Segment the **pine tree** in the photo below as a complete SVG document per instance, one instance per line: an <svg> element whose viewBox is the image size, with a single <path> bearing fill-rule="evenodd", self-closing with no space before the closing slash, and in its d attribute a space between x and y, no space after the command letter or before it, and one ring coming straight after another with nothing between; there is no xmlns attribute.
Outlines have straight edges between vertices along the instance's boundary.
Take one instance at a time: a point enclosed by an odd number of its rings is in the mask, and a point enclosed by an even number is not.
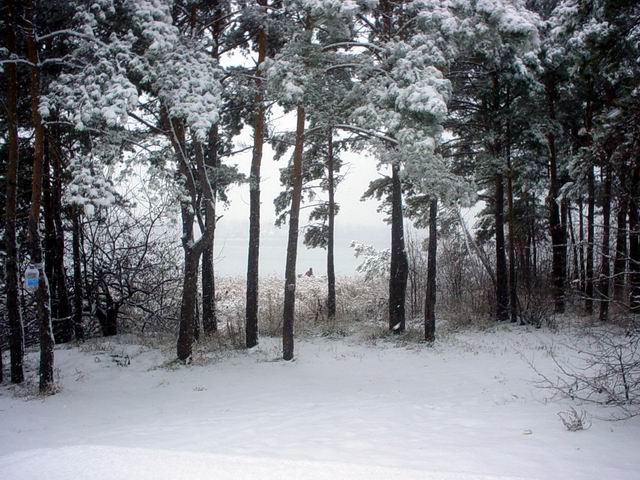
<svg viewBox="0 0 640 480"><path fill-rule="evenodd" d="M258 299L259 277L260 225L260 193L261 167L265 137L266 108L264 102L264 81L261 76L263 65L267 57L268 35L265 26L266 21L264 7L268 6L266 0L256 0L257 4L261 9L258 19L258 43L257 47L258 53L256 71L256 91L254 99L255 118L254 123L254 140L250 175L249 179L250 199L249 240L247 270L245 341L247 349L253 347L258 344Z"/></svg>
<svg viewBox="0 0 640 480"><path fill-rule="evenodd" d="M507 204L513 204L512 184L513 180L512 159L516 152L514 142L514 101L520 96L526 96L533 90L534 74L538 64L535 55L539 45L538 32L539 18L520 2L500 1L490 9L480 2L471 2L455 9L457 18L466 21L463 28L453 32L457 47L454 58L449 63L453 85L452 112L447 123L455 138L447 145L448 154L470 162L469 166L475 170L476 183L485 189L483 196L488 202L486 213L491 213L493 217L491 228L495 236L495 264L496 320L515 319L516 306L510 307L516 300L514 233L510 221L509 250L510 264L507 268L507 246L504 235L505 175L507 186Z"/></svg>
<svg viewBox="0 0 640 480"><path fill-rule="evenodd" d="M294 356L294 339L293 335L295 311L296 266L300 211L302 196L303 174L302 170L305 138L306 108L315 78L323 73L323 51L320 44L314 41L314 31L321 26L329 35L318 35L321 41L330 41L335 39L334 35L343 35L345 28L340 20L348 21L355 12L356 5L330 1L318 2L307 0L296 0L287 3L284 8L285 17L292 19L287 27L291 33L290 40L267 66L270 91L286 110L296 110L296 119L295 146L290 168L291 176L287 183L291 186L291 205L288 218L289 229L285 275L283 322L283 358L290 361Z"/></svg>
<svg viewBox="0 0 640 480"><path fill-rule="evenodd" d="M29 218L29 238L31 261L39 271L39 282L36 293L37 315L39 327L40 355L39 380L39 390L41 394L51 393L54 387L54 342L51 319L49 282L45 271L40 232L40 209L42 197L45 139L45 133L40 110L41 106L40 101L41 90L40 75L40 62L38 49L33 0L28 0L25 5L25 24L23 28L25 33L27 48L27 57L31 65L30 88L32 123L34 131L34 148L31 199L31 206Z"/></svg>

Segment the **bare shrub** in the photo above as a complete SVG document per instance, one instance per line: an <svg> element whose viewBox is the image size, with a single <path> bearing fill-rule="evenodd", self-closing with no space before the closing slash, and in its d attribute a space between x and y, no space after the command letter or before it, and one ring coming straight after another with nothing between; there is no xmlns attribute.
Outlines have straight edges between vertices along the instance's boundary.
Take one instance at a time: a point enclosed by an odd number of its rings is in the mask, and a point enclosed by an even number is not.
<svg viewBox="0 0 640 480"><path fill-rule="evenodd" d="M606 328L600 327L593 330L581 338L580 344L566 346L570 353L570 358L560 358L554 350L550 350L550 356L554 361L559 373L555 379L536 371L541 378L541 386L551 389L562 395L575 400L609 406L618 407L621 414L616 413L612 418L622 418L640 414L640 331L637 327L632 330L623 331L610 327Z"/></svg>
<svg viewBox="0 0 640 480"><path fill-rule="evenodd" d="M554 311L554 305L553 301L544 290L536 285L530 285L520 291L520 303L519 307L520 319L522 323L538 327L546 326L552 329L557 329L557 324Z"/></svg>
<svg viewBox="0 0 640 480"><path fill-rule="evenodd" d="M494 292L492 280L481 260L468 246L460 230L456 230L443 237L439 245L438 268L438 316L446 321L449 328L454 329L472 326L487 326L493 319Z"/></svg>
<svg viewBox="0 0 640 480"><path fill-rule="evenodd" d="M559 412L557 414L568 431L574 432L589 429L592 425L589 414L584 410L580 409L579 411L572 407L571 406L568 410Z"/></svg>

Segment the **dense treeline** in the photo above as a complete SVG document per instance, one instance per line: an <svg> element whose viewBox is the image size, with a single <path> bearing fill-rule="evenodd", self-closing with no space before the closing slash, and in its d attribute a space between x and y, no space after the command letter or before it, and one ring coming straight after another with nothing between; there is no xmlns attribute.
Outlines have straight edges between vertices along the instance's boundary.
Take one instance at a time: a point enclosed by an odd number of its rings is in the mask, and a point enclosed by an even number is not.
<svg viewBox="0 0 640 480"><path fill-rule="evenodd" d="M556 314L571 308L608 322L614 313L640 311L640 154L638 147L640 116L640 6L633 0L411 0L124 0L28 1L4 0L2 10L1 151L4 276L4 335L11 354L11 382L24 381L25 322L30 342L35 320L41 352L40 390L53 389L53 346L94 334L115 335L133 320L144 329L176 330L178 359L189 360L195 339L219 329L213 242L228 187L248 181L250 225L243 328L248 349L258 343L261 167L265 142L289 162L282 170L283 192L275 200L279 223L289 225L282 312L283 358L293 359L298 239L306 218L300 215L303 201L314 207L304 233L305 245L327 249L326 319L336 320L337 293L333 252L345 152L367 152L378 160L382 176L373 180L364 196L377 198L390 223L391 249L376 253L360 245L366 276L388 277L387 321L390 331L403 332L408 319L423 315L425 340L434 341L438 297L445 308L479 300L465 285L474 282L485 290L480 295L497 321L540 323L536 310L550 299ZM275 108L295 116L295 132L275 134L271 121ZM428 230L427 254L405 234L405 218ZM233 167L233 156L243 149L253 151L248 179ZM39 278L33 300L21 281L27 267L37 269ZM480 210L475 234L465 222L461 210L472 206ZM182 259L168 233L180 217ZM239 148L235 141L243 129L252 131L253 145Z"/></svg>

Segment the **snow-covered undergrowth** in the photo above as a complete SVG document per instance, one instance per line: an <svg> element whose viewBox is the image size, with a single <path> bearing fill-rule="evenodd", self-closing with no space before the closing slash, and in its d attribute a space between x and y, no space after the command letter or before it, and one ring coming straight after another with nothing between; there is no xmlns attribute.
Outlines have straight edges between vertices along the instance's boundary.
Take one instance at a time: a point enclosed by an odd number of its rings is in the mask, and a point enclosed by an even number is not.
<svg viewBox="0 0 640 480"><path fill-rule="evenodd" d="M327 294L327 281L325 277L303 277L297 279L296 290L296 329L301 330L314 330L319 326L325 328L344 329L359 322L386 322L385 318L387 307L388 283L384 280L365 281L360 277L341 277L336 280L336 321L331 325L326 324L327 316L326 302ZM222 277L216 280L216 307L219 320L223 326L235 331L241 330L244 326L246 294L246 278ZM261 279L259 289L260 330L264 333L276 335L282 331L282 313L284 294L284 280L274 276Z"/></svg>
<svg viewBox="0 0 640 480"><path fill-rule="evenodd" d="M640 417L614 423L599 419L609 414L606 409L552 397L552 392L536 387L537 375L527 363L532 362L538 370L552 376L555 369L554 359L572 354L564 345L572 336L567 330L556 333L522 327L503 326L489 331L453 333L432 346L389 338L367 343L360 337L331 338L308 336L298 341L294 362L281 362L278 338L262 338L259 346L251 351L219 350L206 361L182 367L171 362L172 353L122 337L111 340L96 339L81 346L56 350L60 392L47 398L29 396L29 387L16 388L5 385L0 390L0 477L7 479L245 479L490 479L494 478L555 479L636 479L640 474ZM588 430L568 432L557 414L572 407L587 411L592 425ZM37 359L35 351L27 356L33 377Z"/></svg>

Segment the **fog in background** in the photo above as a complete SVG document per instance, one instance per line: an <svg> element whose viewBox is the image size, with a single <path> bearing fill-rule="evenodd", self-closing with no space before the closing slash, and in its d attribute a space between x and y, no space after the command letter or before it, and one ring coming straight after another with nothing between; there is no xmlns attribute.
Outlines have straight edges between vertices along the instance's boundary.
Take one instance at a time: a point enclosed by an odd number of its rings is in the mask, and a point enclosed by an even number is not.
<svg viewBox="0 0 640 480"><path fill-rule="evenodd" d="M345 179L337 186L336 201L341 206L335 222L335 267L337 275L353 275L360 261L354 257L350 242L355 241L369 244L379 249L390 248L390 226L384 222L384 214L377 212L378 201L359 201L370 181L380 175L376 168L377 162L372 156L344 152L341 156L345 164L341 172L346 174ZM274 225L276 215L273 200L283 190L280 181L280 169L286 165L292 153L292 148L279 162L273 161L273 150L265 143L261 175L261 225L260 276L284 276L288 230L288 223L279 228ZM218 275L243 277L246 273L249 225L249 184L234 185L229 191L229 206L218 206L220 218L216 231L216 271ZM301 212L297 272L302 274L311 266L316 275L326 275L326 249L307 249L302 243L311 208L303 208ZM243 174L249 175L252 151L248 150L235 156L229 163L235 163ZM252 145L252 129L246 128L240 138L239 146ZM294 122L290 115L278 123L284 128L293 128ZM318 199L327 199L327 192L319 192Z"/></svg>

